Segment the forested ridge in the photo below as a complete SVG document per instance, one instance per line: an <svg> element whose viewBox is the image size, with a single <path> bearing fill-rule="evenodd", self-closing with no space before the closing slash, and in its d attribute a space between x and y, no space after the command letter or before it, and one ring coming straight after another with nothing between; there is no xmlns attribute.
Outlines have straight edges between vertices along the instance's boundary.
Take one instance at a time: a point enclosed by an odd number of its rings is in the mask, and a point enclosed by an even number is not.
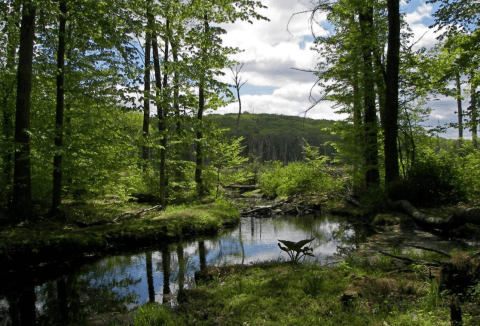
<svg viewBox="0 0 480 326"><path fill-rule="evenodd" d="M301 117L270 114L251 114L244 111L239 126L239 131L238 135L243 138L241 144L245 148L242 155L256 159L262 162L272 160L279 160L286 164L289 162L304 160L303 149L305 141L310 145L318 147L321 154L333 158L334 148L327 143L336 141L340 138L332 134L332 129L335 121L323 120L317 120ZM236 132L237 114L231 114L219 115L217 114L206 115L206 120L214 122L220 128L228 129L225 134L231 137L236 136Z"/></svg>

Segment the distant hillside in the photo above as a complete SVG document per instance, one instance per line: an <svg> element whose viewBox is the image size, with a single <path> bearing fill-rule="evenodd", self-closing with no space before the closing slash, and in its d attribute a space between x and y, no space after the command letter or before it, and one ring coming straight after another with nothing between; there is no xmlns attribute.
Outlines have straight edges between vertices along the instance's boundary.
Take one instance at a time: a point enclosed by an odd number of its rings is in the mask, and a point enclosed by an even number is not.
<svg viewBox="0 0 480 326"><path fill-rule="evenodd" d="M338 140L337 136L331 134L323 129L332 126L333 121L327 120L316 120L294 116L289 116L269 114L255 114L243 113L240 120L239 135L244 137L245 155L252 155L260 159L262 162L268 160L280 160L285 162L301 160L303 157L302 150L304 138L311 145L320 147L322 154L330 156L333 152L333 148L329 146L323 146L324 142ZM213 114L205 117L206 120L215 122L221 128L228 128L231 130L226 135L235 136L236 130L237 114L229 114L223 115Z"/></svg>

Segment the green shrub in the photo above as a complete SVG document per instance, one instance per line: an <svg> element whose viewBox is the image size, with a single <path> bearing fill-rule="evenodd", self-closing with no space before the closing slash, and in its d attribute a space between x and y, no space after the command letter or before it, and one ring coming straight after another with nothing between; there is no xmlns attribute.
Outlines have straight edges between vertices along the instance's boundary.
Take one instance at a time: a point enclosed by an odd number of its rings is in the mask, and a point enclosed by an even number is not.
<svg viewBox="0 0 480 326"><path fill-rule="evenodd" d="M321 169L304 162L293 162L284 167L282 163L278 161L274 161L265 165L261 171L259 181L260 187L265 194L269 195L288 196L298 194L311 194L331 192L337 189L341 183L329 175L326 167Z"/></svg>
<svg viewBox="0 0 480 326"><path fill-rule="evenodd" d="M475 204L480 204L480 150L473 150L463 158L460 169L465 188L468 194L468 199Z"/></svg>
<svg viewBox="0 0 480 326"><path fill-rule="evenodd" d="M456 203L467 199L467 189L461 171L460 165L457 158L446 150L436 154L433 149L424 147L420 149L415 162L407 178L404 182L398 184L393 192L395 199L407 199L413 204L427 205L450 204Z"/></svg>
<svg viewBox="0 0 480 326"><path fill-rule="evenodd" d="M136 312L134 316L134 322L136 326L159 325L175 325L171 317L170 312L166 307L153 304L146 304L139 308Z"/></svg>

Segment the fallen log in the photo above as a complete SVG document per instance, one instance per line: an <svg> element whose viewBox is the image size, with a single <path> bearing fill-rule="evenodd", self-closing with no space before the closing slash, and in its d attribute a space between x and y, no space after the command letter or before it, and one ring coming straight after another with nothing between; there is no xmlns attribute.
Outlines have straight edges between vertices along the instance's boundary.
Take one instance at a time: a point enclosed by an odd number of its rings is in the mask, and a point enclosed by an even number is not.
<svg viewBox="0 0 480 326"><path fill-rule="evenodd" d="M447 231L455 229L467 223L478 225L480 225L480 208L472 208L466 209L460 208L453 213L449 218L445 219L437 217L430 217L420 212L411 204L405 200L395 201L390 203L391 208L403 212L409 216L419 225L428 229L438 229L443 231Z"/></svg>
<svg viewBox="0 0 480 326"><path fill-rule="evenodd" d="M241 213L242 216L246 216L262 211L269 211L273 210L273 209L281 206L287 202L281 202L270 206L263 206L257 207L251 210L247 211Z"/></svg>
<svg viewBox="0 0 480 326"><path fill-rule="evenodd" d="M224 188L229 189L238 190L241 192L252 191L257 189L256 185L227 185L229 186L224 186Z"/></svg>
<svg viewBox="0 0 480 326"><path fill-rule="evenodd" d="M115 224L121 221L125 221L126 220L140 217L142 215L147 212L160 209L163 206L159 205L157 205L152 207L141 210L137 212L124 212L119 215L112 220L102 219L88 223L78 222L74 223L79 227L83 228L87 227L104 225L111 224Z"/></svg>

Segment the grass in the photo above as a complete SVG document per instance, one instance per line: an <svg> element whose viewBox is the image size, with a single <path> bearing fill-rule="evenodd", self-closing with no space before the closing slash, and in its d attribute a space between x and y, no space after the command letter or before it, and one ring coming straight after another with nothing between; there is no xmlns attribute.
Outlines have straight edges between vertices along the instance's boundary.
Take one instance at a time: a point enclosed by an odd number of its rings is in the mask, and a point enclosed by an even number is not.
<svg viewBox="0 0 480 326"><path fill-rule="evenodd" d="M449 295L438 284L435 278L430 278L425 266L405 266L410 272L398 272L392 264L390 257L378 257L374 260L351 255L344 262L332 267L320 267L314 264L302 264L298 265L275 262L258 264L247 267L243 266L229 266L210 271L209 275L216 275L199 282L195 288L188 290L186 302L170 310L164 306L144 306L135 312L134 321L136 326L149 325L150 320L163 320L158 325L379 325L405 326L422 325L450 325ZM463 304L464 310L464 325L478 325L479 319L478 294L467 298Z"/></svg>
<svg viewBox="0 0 480 326"><path fill-rule="evenodd" d="M3 225L0 230L0 265L4 268L11 268L13 263L20 264L36 264L52 260L59 260L89 252L104 252L128 247L145 245L149 243L167 243L198 234L205 234L216 232L224 226L234 224L238 222L240 215L235 207L223 199L205 204L199 204L187 206L168 207L166 211L151 210L141 217L113 224L80 228L76 222L85 223L101 220L111 221L123 212L137 212L150 206L140 204L97 201L80 204L67 204L63 206L64 219L51 219L41 218L18 225Z"/></svg>

